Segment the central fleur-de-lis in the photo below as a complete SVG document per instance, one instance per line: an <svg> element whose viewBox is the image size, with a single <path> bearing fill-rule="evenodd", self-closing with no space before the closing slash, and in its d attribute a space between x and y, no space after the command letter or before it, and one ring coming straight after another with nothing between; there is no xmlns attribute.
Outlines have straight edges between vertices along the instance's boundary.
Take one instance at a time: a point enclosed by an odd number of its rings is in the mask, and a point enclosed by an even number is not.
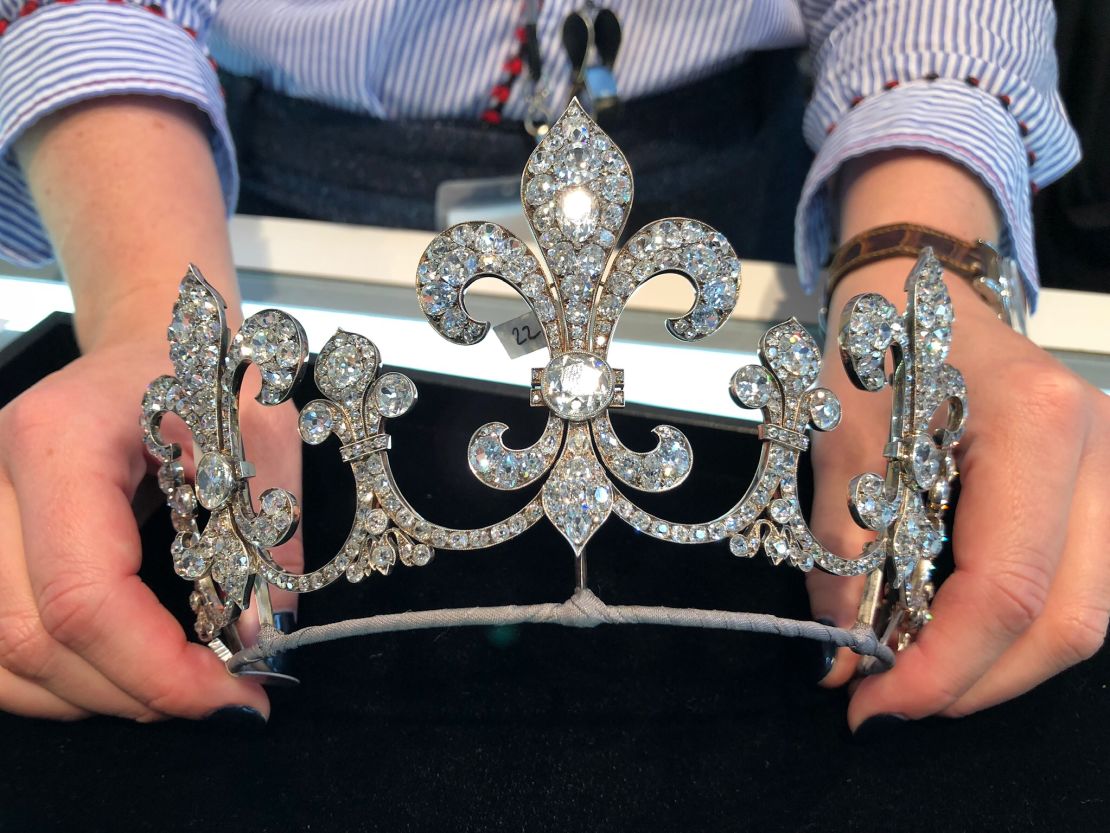
<svg viewBox="0 0 1110 833"><path fill-rule="evenodd" d="M503 444L504 423L485 424L472 437L469 452L470 468L481 481L495 488L516 489L534 482L555 465L542 491L543 511L578 554L612 510L615 492L606 470L622 483L644 491L662 491L679 485L691 470L692 452L688 440L676 427L659 426L655 450L644 453L630 452L618 438L608 418L607 409L624 405L624 373L606 362L612 332L629 296L645 281L665 271L686 275L696 290L695 304L686 315L668 321L668 329L679 339L691 342L717 331L734 309L740 285L740 261L724 236L699 221L671 218L652 223L635 233L619 252L615 246L627 220L633 196L632 171L620 150L574 101L532 153L521 183L522 203L544 259L544 270L520 240L493 222L460 224L438 235L427 248L418 267L417 284L421 306L434 327L447 339L463 345L483 339L490 326L469 316L462 301L465 288L474 280L488 276L500 278L518 289L542 324L549 349L549 363L532 371L531 404L550 409L549 424L538 442L525 449L509 449Z"/></svg>

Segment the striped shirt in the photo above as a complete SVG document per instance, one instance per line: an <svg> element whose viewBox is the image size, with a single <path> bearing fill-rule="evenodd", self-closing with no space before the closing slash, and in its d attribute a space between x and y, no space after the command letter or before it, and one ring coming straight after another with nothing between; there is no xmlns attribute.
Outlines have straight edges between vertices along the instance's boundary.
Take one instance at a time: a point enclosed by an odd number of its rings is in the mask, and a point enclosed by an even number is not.
<svg viewBox="0 0 1110 833"><path fill-rule="evenodd" d="M1031 192L1056 180L1079 160L1080 149L1057 92L1054 10L1047 0L608 0L625 32L614 74L622 96L630 100L718 72L750 51L809 43L815 86L804 120L805 137L816 154L796 214L796 256L803 284L815 287L832 238L828 181L848 158L884 149L911 148L942 154L972 169L993 193L1004 221L1002 249L1017 258L1034 298L1037 280L1031 217ZM218 83L208 52L231 72L254 76L274 90L386 119L480 116L511 52L523 9L518 0L164 0L157 14L135 2L91 0L43 2L32 12L21 0L0 0L0 20L9 23L0 37L0 256L25 266L48 262L53 254L11 147L21 133L46 114L80 100L112 94L158 94L192 103L210 117L212 147L230 211L238 186L234 154ZM571 76L560 38L562 21L582 0L546 0L538 22L538 36L554 102L565 100ZM524 116L528 85L516 84L503 109L506 119Z"/></svg>

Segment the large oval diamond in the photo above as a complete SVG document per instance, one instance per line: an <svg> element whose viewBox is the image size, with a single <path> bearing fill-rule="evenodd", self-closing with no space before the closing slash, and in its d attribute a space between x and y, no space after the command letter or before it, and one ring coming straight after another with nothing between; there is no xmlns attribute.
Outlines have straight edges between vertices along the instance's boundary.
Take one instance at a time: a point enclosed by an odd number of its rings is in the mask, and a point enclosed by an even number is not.
<svg viewBox="0 0 1110 833"><path fill-rule="evenodd" d="M613 395L614 381L612 370L603 359L585 352L569 352L552 359L544 370L541 389L544 400L554 413L562 418L573 421L583 421L598 415L609 405Z"/></svg>
<svg viewBox="0 0 1110 833"><path fill-rule="evenodd" d="M232 462L218 452L208 452L201 457L196 469L196 492L198 500L204 508L215 511L224 506L237 486Z"/></svg>

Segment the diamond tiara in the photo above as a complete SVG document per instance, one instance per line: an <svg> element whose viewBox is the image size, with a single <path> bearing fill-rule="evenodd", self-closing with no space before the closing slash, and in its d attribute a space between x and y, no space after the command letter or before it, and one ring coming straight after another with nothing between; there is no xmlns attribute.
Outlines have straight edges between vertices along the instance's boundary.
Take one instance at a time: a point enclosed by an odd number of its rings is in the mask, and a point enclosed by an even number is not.
<svg viewBox="0 0 1110 833"><path fill-rule="evenodd" d="M248 362L261 371L260 403L273 406L288 399L306 370L307 335L295 318L273 308L249 316L233 337L227 329L224 302L193 266L183 279L168 333L174 375L156 378L142 400L145 446L161 464L158 476L177 534L171 548L174 570L196 586L190 598L198 635L236 672L267 676L266 658L294 647L357 634L451 625L547 622L584 627L604 623L653 623L779 633L849 646L864 657L864 672L884 671L930 617L933 561L944 543L943 517L957 472L952 454L966 419L966 390L960 373L946 363L954 314L939 264L927 248L908 276L906 313L878 294L857 295L843 311L839 340L843 362L854 384L867 391L894 390L885 473L862 473L849 484L848 504L854 520L877 537L852 558L831 553L811 533L799 503L795 473L810 444L806 429L833 431L841 420L841 405L832 391L815 386L821 359L817 343L795 318L774 326L759 341L759 364L740 367L731 378L730 393L739 406L761 410L761 455L750 487L727 512L701 523L676 523L639 508L630 493L674 490L691 472L694 449L680 429L658 425L654 450L630 451L615 432L607 411L624 406L625 373L607 362L610 337L631 293L657 274L676 272L691 281L697 296L689 312L666 323L679 341L695 341L717 332L735 308L741 284L739 259L723 235L698 221L676 218L651 222L617 247L633 197L633 180L626 158L574 100L531 154L521 180L522 204L542 254L542 266L522 241L494 222L461 223L434 237L417 265L416 288L424 315L439 334L460 346L480 342L491 326L468 314L463 293L479 277L496 277L517 289L541 323L551 359L531 374L530 404L549 412L541 437L528 448L507 448L500 421L478 426L467 447L467 463L475 478L495 490L518 490L545 479L538 493L503 521L474 529L449 529L421 516L402 494L390 469L388 421L403 417L416 401L417 388L405 374L380 372L380 351L362 335L339 331L320 349L313 376L322 397L300 410L300 439L315 446L334 434L354 477L358 507L346 541L325 565L302 574L289 573L272 558L271 549L291 538L301 516L297 499L284 489L266 488L254 503L239 426L238 399ZM614 516L645 535L680 545L717 545L737 557L764 555L775 565L868 578L856 627L846 629L752 613L606 604L587 588L586 549L595 532ZM578 578L574 594L563 603L425 611L373 616L283 634L274 629L268 587L308 593L344 578L352 582L431 562L435 552L486 549L510 540L545 519L572 549ZM181 417L191 431L197 459L195 483L186 483L179 448L162 440L159 424L168 412ZM262 624L258 645L243 647L234 628L238 615L254 602ZM938 411L946 422L938 431L929 429ZM209 511L200 529L198 506Z"/></svg>

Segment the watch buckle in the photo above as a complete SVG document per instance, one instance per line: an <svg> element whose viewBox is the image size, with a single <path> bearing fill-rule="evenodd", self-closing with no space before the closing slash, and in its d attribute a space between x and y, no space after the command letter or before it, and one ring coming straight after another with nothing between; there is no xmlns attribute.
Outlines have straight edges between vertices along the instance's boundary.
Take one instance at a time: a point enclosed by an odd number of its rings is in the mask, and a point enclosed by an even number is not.
<svg viewBox="0 0 1110 833"><path fill-rule="evenodd" d="M1027 299L1022 275L1015 259L1002 256L994 246L980 238L976 243L976 251L982 265L983 272L972 279L971 284L976 291L996 312L999 318L1004 321L1021 334L1026 334Z"/></svg>

